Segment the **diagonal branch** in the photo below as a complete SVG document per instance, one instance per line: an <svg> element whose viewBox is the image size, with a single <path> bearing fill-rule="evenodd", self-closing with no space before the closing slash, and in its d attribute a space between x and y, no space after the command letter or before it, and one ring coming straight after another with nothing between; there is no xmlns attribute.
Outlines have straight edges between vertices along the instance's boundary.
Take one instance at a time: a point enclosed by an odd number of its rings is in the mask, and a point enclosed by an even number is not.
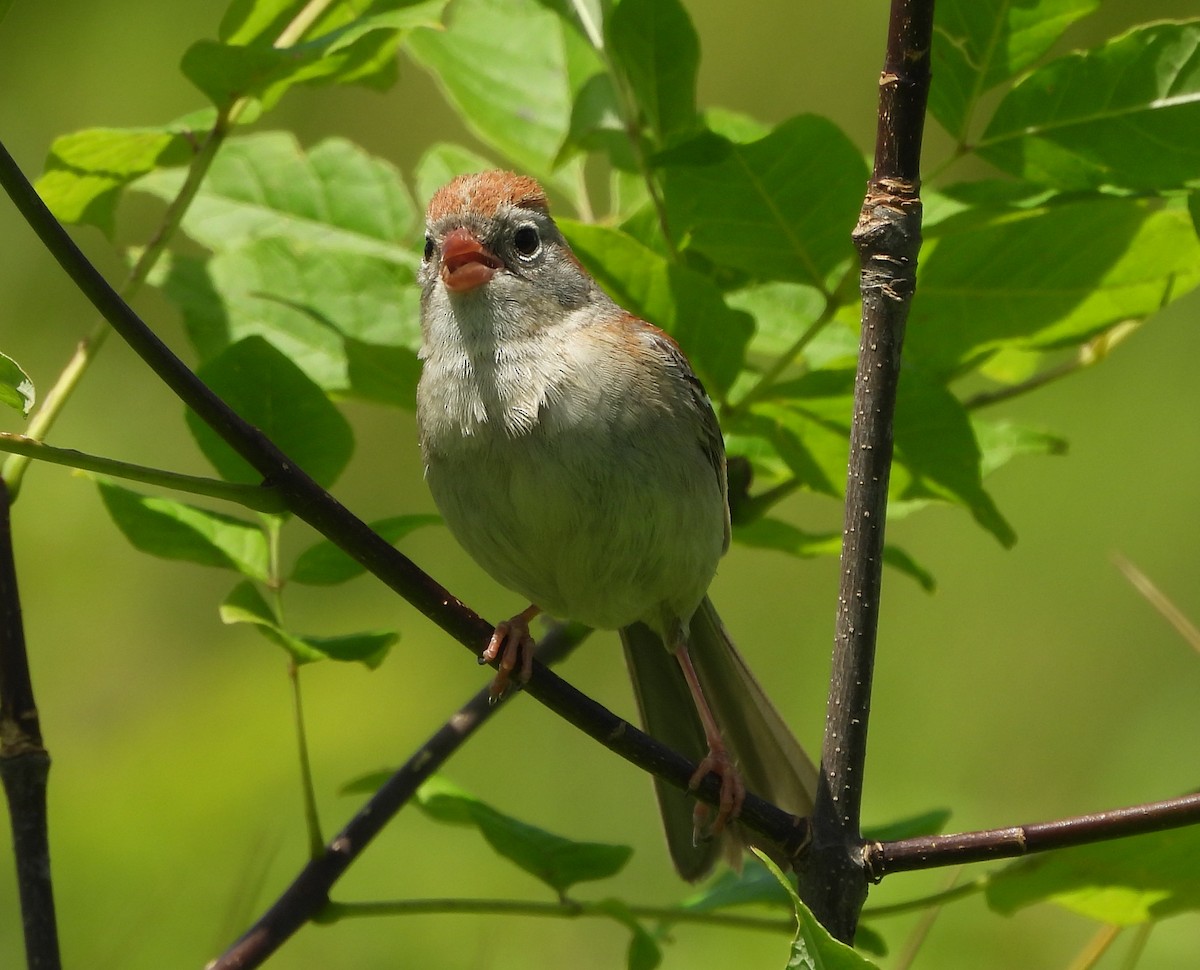
<svg viewBox="0 0 1200 970"><path fill-rule="evenodd" d="M1200 824L1200 793L1177 798L1052 821L988 830L872 843L864 847L864 863L872 879L876 881L891 873L1016 857L1033 853Z"/></svg>
<svg viewBox="0 0 1200 970"><path fill-rule="evenodd" d="M819 920L839 939L851 941L868 887L861 853L860 814L875 646L881 592L886 506L893 445L893 423L904 329L915 286L916 260L920 245L919 163L928 88L934 0L892 0L885 68L881 77L875 162L861 214L853 235L861 259L862 331L854 395L836 633L822 757L822 776L814 811L812 856L800 879L801 894Z"/></svg>
<svg viewBox="0 0 1200 970"><path fill-rule="evenodd" d="M334 543L478 657L495 628L379 536L314 481L257 428L242 419L209 388L152 331L99 274L44 205L5 148L0 143L0 181L23 216L70 277L113 328L171 390L277 490L289 510ZM685 791L697 766L655 740L571 686L538 662L524 691L624 759ZM750 794L740 816L741 822L780 845L791 856L807 841L807 828L793 816ZM720 780L710 772L696 791L697 798L718 805Z"/></svg>

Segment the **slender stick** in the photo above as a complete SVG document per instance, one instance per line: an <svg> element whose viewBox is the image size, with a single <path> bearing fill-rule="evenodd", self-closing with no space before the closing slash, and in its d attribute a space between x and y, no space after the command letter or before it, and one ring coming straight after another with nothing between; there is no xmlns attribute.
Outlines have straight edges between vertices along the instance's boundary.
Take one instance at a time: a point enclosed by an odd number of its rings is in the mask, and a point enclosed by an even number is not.
<svg viewBox="0 0 1200 970"><path fill-rule="evenodd" d="M1172 799L1051 821L989 830L872 843L864 848L864 864L871 878L876 881L891 873L1021 856L1031 853L1200 824L1200 794L1191 794Z"/></svg>
<svg viewBox="0 0 1200 970"><path fill-rule="evenodd" d="M818 919L839 939L851 941L868 887L860 850L860 815L875 646L880 602L887 494L893 445L893 421L905 324L915 285L916 260L920 242L919 163L928 86L934 0L892 0L885 67L881 77L875 163L854 239L861 258L862 332L855 389L835 644L822 757L822 780L814 811L812 861L801 874L800 891Z"/></svg>
<svg viewBox="0 0 1200 970"><path fill-rule="evenodd" d="M5 790L11 822L27 962L29 970L57 970L61 966L50 865L47 814L47 783L50 759L43 743L27 658L12 541L8 485L0 477L0 778Z"/></svg>
<svg viewBox="0 0 1200 970"><path fill-rule="evenodd" d="M329 904L329 891L375 836L413 796L419 786L448 760L475 731L510 701L512 692L494 701L486 686L450 717L376 793L327 846L321 847L264 915L219 957L208 964L206 970L243 970L260 965L305 923L317 917ZM543 663L553 663L563 658L589 634L587 628L572 624L559 624L540 640L538 655Z"/></svg>

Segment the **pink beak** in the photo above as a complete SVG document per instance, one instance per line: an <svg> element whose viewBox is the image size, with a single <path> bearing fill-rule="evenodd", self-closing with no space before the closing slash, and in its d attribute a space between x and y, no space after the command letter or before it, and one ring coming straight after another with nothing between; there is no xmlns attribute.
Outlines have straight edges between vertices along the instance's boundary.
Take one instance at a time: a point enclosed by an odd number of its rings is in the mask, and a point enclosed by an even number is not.
<svg viewBox="0 0 1200 970"><path fill-rule="evenodd" d="M441 277L448 290L455 292L469 291L489 282L496 271L503 267L501 261L489 251L471 231L465 228L457 228L447 234L443 243Z"/></svg>

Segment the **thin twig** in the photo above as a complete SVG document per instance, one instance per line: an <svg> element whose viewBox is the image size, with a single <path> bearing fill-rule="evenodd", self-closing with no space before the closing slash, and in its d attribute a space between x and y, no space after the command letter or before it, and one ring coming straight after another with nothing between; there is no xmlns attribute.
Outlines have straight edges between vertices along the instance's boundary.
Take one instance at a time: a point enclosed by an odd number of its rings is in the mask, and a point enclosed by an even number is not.
<svg viewBox="0 0 1200 970"><path fill-rule="evenodd" d="M868 889L860 851L860 819L875 647L881 593L885 519L893 440L893 422L904 330L915 285L916 260L920 245L919 165L929 82L934 0L892 0L884 71L881 80L874 168L854 238L861 259L862 329L853 408L836 633L821 766L822 776L813 814L813 844L809 863L800 873L800 893L817 917L836 938L852 941L859 913Z"/></svg>
<svg viewBox="0 0 1200 970"><path fill-rule="evenodd" d="M1176 798L1052 821L1003 828L872 843L863 848L864 864L872 879L877 881L892 873L1022 856L1032 853L1166 830L1200 823L1200 794L1190 794Z"/></svg>
<svg viewBox="0 0 1200 970"><path fill-rule="evenodd" d="M0 452L6 452L90 472L231 502L256 511L271 513L285 511L286 507L280 495L269 486L244 484L172 472L88 454L75 450L52 446L34 438L12 433L0 433Z"/></svg>
<svg viewBox="0 0 1200 970"><path fill-rule="evenodd" d="M1179 634L1183 640L1200 654L1200 630L1149 578L1129 560L1115 551L1112 555L1113 562L1134 588Z"/></svg>
<svg viewBox="0 0 1200 970"><path fill-rule="evenodd" d="M329 891L376 835L414 795L418 787L449 759L475 731L506 705L511 694L494 703L487 687L480 690L439 728L375 794L330 843L318 851L261 918L218 958L209 964L206 970L247 970L260 965L305 923L318 917L329 903ZM558 624L540 640L538 656L545 663L553 663L567 656L588 634L588 629L574 624Z"/></svg>
<svg viewBox="0 0 1200 970"><path fill-rule="evenodd" d="M614 919L612 909L603 902L569 900L552 902L494 899L445 898L441 899L392 900L352 903L332 903L320 916L322 923L351 918L430 914L462 914L564 918L568 919L585 917ZM692 924L731 929L745 929L794 934L796 923L794 917L762 917L690 909L678 906L670 907L641 906L632 904L622 907L628 914L638 919L671 924Z"/></svg>

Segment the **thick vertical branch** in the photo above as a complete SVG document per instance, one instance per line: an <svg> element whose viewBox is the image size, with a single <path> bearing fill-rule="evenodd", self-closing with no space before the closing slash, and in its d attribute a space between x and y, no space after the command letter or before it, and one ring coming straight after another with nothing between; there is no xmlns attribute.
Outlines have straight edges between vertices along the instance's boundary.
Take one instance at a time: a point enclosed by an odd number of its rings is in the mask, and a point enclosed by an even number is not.
<svg viewBox="0 0 1200 970"><path fill-rule="evenodd" d="M0 773L9 809L28 968L32 970L59 970L60 960L50 868L47 817L47 782L50 760L42 742L38 714L34 700L23 629L11 533L10 499L6 482L0 478Z"/></svg>
<svg viewBox="0 0 1200 970"><path fill-rule="evenodd" d="M854 238L861 259L862 331L855 389L845 513L841 579L830 690L822 756L822 781L814 814L812 860L800 878L804 897L814 912L836 937L849 941L853 936L868 884L862 855L860 816L876 635L878 627L886 505L893 444L893 422L905 325L913 292L920 237L919 163L929 77L934 0L892 0L885 68L881 76L875 164Z"/></svg>

